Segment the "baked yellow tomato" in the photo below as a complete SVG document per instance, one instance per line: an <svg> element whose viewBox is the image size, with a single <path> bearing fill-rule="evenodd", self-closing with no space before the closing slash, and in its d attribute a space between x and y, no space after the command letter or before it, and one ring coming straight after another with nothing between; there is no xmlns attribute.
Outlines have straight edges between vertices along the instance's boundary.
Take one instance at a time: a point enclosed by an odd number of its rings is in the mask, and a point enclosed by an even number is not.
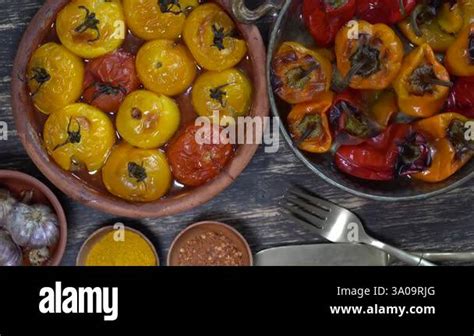
<svg viewBox="0 0 474 336"><path fill-rule="evenodd" d="M123 5L127 24L133 34L140 38L145 40L162 39L177 39L182 33L187 14L194 8L199 5L198 0L123 0Z"/></svg>
<svg viewBox="0 0 474 336"><path fill-rule="evenodd" d="M220 118L226 116L234 118L248 114L251 105L252 93L252 86L250 81L242 71L233 68L219 72L207 72L201 75L195 82L192 92L192 101L195 111L202 116L213 116L214 112L218 112Z"/></svg>
<svg viewBox="0 0 474 336"><path fill-rule="evenodd" d="M81 59L62 46L51 42L43 45L34 52L27 68L27 78L33 101L36 107L45 114L49 114L58 110L74 102L80 98L82 90L82 84L84 77L84 65Z"/></svg>
<svg viewBox="0 0 474 336"><path fill-rule="evenodd" d="M137 202L150 202L156 200L165 195L171 186L172 180L172 176L166 156L161 150L148 150L136 148L126 143L122 143L114 148L102 171L102 175L103 181L107 189L113 194L126 200Z"/></svg>
<svg viewBox="0 0 474 336"><path fill-rule="evenodd" d="M45 145L49 153L58 164L62 168L69 171L76 171L84 167L90 172L94 172L100 169L104 164L115 142L115 131L112 123L107 115L95 107L81 103L78 103L69 105L62 109L50 115L45 124L43 135Z"/></svg>
<svg viewBox="0 0 474 336"><path fill-rule="evenodd" d="M187 90L194 80L196 75L197 70L195 62L186 47L180 44L170 40L156 40L147 43L139 50L136 60L136 67L138 75L145 88L154 92L171 96L180 94Z"/></svg>
<svg viewBox="0 0 474 336"><path fill-rule="evenodd" d="M117 130L121 136L130 144L137 147L147 149L160 147L166 143L177 131L180 123L180 112L179 108L173 99L163 95L159 95L145 90L140 90L131 93L126 97L119 110L116 121Z"/></svg>
<svg viewBox="0 0 474 336"><path fill-rule="evenodd" d="M102 56L115 50L120 47L125 38L126 26L122 6L120 0L73 0L59 12L56 22L56 30L59 38L63 45L75 54L85 58L94 58Z"/></svg>
<svg viewBox="0 0 474 336"><path fill-rule="evenodd" d="M199 6L191 12L184 26L183 37L188 47L196 60L203 68L213 71L220 71L231 68L240 62L247 53L247 46L245 41L236 37L236 28L235 24L222 8L213 3L208 3Z"/></svg>

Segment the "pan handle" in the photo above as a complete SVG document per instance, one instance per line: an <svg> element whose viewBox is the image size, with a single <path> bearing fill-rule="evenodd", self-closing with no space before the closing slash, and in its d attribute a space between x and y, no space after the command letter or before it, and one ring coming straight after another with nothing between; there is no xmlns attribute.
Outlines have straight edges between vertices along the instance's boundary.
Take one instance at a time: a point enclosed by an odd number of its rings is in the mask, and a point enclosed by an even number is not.
<svg viewBox="0 0 474 336"><path fill-rule="evenodd" d="M232 10L235 17L240 22L249 24L254 23L258 20L270 13L275 12L281 9L283 5L284 0L265 0L264 4L263 4L254 10L250 10L245 4L245 0L232 0Z"/></svg>

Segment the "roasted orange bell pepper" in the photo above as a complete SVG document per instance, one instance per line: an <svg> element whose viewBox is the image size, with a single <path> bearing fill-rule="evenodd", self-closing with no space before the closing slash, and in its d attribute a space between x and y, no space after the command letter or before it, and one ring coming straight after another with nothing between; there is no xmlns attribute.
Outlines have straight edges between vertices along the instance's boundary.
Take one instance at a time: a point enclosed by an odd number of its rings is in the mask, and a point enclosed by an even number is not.
<svg viewBox="0 0 474 336"><path fill-rule="evenodd" d="M328 92L330 89L332 78L332 66L329 60L320 52L309 49L298 43L294 42L286 42L281 45L272 62L272 80L275 91L282 99L291 104L296 104L310 101L317 98L320 94Z"/></svg>
<svg viewBox="0 0 474 336"><path fill-rule="evenodd" d="M368 100L369 104L369 116L382 128L386 128L399 111L396 94L391 90L385 90L377 92Z"/></svg>
<svg viewBox="0 0 474 336"><path fill-rule="evenodd" d="M432 148L432 162L429 168L419 173L411 175L413 178L424 181L433 183L440 182L448 178L454 174L460 169L473 157L474 151L474 141L466 139L466 123L470 120L462 115L455 113L444 113L433 117L419 121L414 124L415 129L426 136Z"/></svg>
<svg viewBox="0 0 474 336"><path fill-rule="evenodd" d="M457 2L463 16L464 20L464 27L470 25L471 21L474 17L474 0L458 0Z"/></svg>
<svg viewBox="0 0 474 336"><path fill-rule="evenodd" d="M438 61L431 47L427 44L423 44L411 52L404 60L401 71L394 83L394 88L398 96L398 103L402 112L413 117L422 117L424 118L432 116L440 111L446 101L449 94L449 88L453 85L448 72Z"/></svg>
<svg viewBox="0 0 474 336"><path fill-rule="evenodd" d="M418 5L408 18L399 23L399 27L402 32L407 38L411 42L416 45L421 45L427 43L437 52L443 52L447 50L450 45L455 41L455 34L462 29L464 21L463 14L460 7L456 2L453 6L449 2L433 1L428 1Z"/></svg>
<svg viewBox="0 0 474 336"><path fill-rule="evenodd" d="M365 21L351 21L342 28L338 33L336 37L335 48L337 60L337 67L341 75L345 77L345 81L351 88L358 89L384 89L388 87L396 77L400 69L404 52L402 42L391 28L384 24L378 24L372 25Z"/></svg>
<svg viewBox="0 0 474 336"><path fill-rule="evenodd" d="M474 76L474 23L472 23L465 27L458 36L453 44L448 48L445 59L446 66L450 73L457 76Z"/></svg>
<svg viewBox="0 0 474 336"><path fill-rule="evenodd" d="M288 121L290 132L298 147L305 151L313 153L323 153L328 152L331 148L333 141L327 114L332 104L333 98L333 94L329 92L322 96L316 101L295 105L288 116Z"/></svg>

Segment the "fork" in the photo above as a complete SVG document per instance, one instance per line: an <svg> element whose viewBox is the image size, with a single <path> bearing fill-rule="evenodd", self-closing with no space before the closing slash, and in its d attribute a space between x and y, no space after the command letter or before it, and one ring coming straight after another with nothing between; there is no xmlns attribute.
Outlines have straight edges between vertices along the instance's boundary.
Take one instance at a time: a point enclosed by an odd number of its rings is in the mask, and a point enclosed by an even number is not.
<svg viewBox="0 0 474 336"><path fill-rule="evenodd" d="M354 214L348 210L337 205L317 197L308 194L300 190L294 188L289 190L286 199L287 203L280 205L288 212L287 215L299 223L307 227L311 227L321 236L334 243L360 243L372 246L386 252L390 255L409 265L418 266L437 266L421 256L411 254L373 238L366 233L360 219Z"/></svg>

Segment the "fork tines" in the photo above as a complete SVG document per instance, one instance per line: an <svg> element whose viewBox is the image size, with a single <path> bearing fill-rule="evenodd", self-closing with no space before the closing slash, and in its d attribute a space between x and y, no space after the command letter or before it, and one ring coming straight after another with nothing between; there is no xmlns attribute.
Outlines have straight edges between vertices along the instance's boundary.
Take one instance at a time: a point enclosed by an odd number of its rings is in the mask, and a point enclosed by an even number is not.
<svg viewBox="0 0 474 336"><path fill-rule="evenodd" d="M331 210L331 203L317 197L308 194L298 189L293 188L288 190L288 194L285 199L285 201L281 206L287 211L286 215L306 226L310 225L312 228L323 229Z"/></svg>

